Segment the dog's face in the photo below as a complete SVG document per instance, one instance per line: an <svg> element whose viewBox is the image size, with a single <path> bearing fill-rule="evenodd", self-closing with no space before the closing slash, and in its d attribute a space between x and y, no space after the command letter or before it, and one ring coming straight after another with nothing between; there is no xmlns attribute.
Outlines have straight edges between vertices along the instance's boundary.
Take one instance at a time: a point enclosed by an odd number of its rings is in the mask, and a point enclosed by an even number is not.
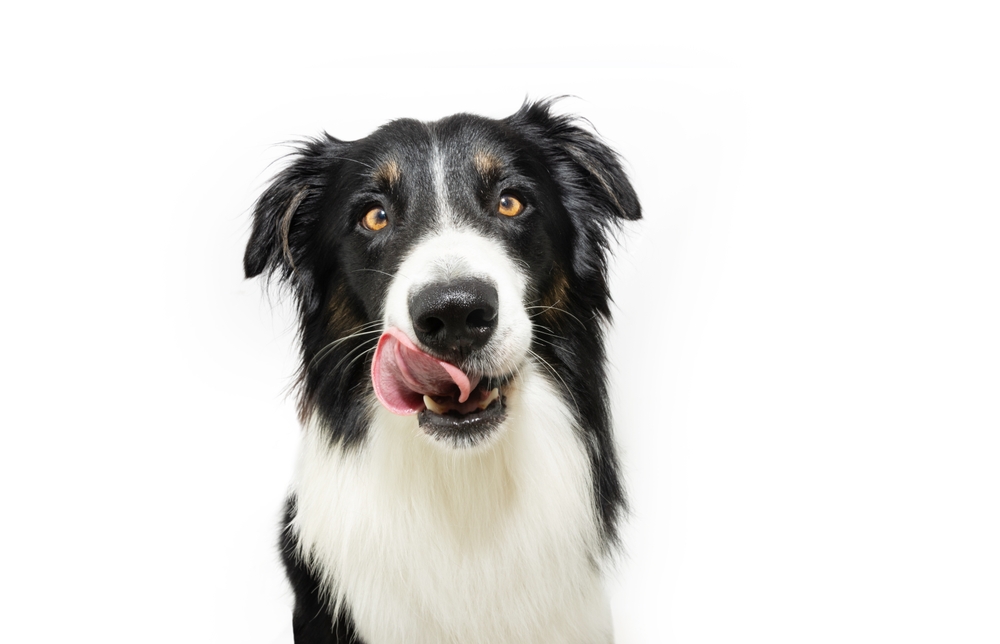
<svg viewBox="0 0 1000 644"><path fill-rule="evenodd" d="M324 417L336 439L359 440L367 430L366 414L373 391L387 408L399 414L413 413L426 434L453 447L475 444L502 426L506 413L504 390L527 361L541 362L559 378L559 370L573 371L574 352L600 352L600 319L608 314L605 256L608 224L640 216L637 200L612 151L566 118L551 115L547 104L530 104L501 122L463 114L430 124L409 120L394 121L361 140L347 143L328 137L307 143L259 200L244 263L248 277L270 270L293 285L301 317L303 372L302 413ZM562 381L570 396L587 395L586 387L573 392L572 375Z"/></svg>

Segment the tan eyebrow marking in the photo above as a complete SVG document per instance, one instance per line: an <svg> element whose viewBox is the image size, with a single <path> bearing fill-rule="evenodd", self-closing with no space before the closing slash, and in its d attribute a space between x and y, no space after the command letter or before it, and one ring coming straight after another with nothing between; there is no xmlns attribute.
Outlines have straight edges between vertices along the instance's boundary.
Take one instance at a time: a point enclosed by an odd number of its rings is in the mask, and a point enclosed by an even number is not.
<svg viewBox="0 0 1000 644"><path fill-rule="evenodd" d="M502 163L499 158L489 153L480 150L475 153L472 160L476 169L484 179L489 180L496 177L499 173L502 167Z"/></svg>
<svg viewBox="0 0 1000 644"><path fill-rule="evenodd" d="M401 177L401 170L397 160L391 159L378 166L374 173L373 177L376 182L385 183L392 186L398 183Z"/></svg>

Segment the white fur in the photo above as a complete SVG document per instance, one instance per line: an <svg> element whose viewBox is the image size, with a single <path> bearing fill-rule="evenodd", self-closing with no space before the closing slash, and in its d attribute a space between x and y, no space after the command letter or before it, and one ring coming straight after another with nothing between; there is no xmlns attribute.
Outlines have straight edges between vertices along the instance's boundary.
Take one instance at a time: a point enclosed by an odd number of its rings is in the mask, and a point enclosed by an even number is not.
<svg viewBox="0 0 1000 644"><path fill-rule="evenodd" d="M415 416L395 416L373 401L373 423L363 444L347 450L329 444L326 434L316 425L307 426L295 490L299 510L293 522L305 557L322 573L334 605L349 608L361 637L369 644L606 644L612 640L609 609L601 586L600 549L588 460L566 404L553 385L529 361L508 391L508 421L492 440L472 449L454 450L435 441L419 430Z"/></svg>
<svg viewBox="0 0 1000 644"><path fill-rule="evenodd" d="M498 326L486 347L488 370L494 375L517 374L503 389L508 419L485 440L465 449L430 437L419 428L416 416L395 416L371 399L373 421L362 444L349 449L329 444L328 433L314 421L306 429L295 490L297 513L292 522L305 558L321 575L332 606L349 610L361 637L369 644L606 644L612 640L609 608L601 585L601 550L589 461L566 400L529 357L531 322L524 308L525 277L499 244L473 231L460 229L447 211L443 167L435 166L435 181L442 206L438 232L417 244L400 266L387 294L384 322L414 337L408 309L409 294L431 282L473 276L491 280L499 292Z"/></svg>

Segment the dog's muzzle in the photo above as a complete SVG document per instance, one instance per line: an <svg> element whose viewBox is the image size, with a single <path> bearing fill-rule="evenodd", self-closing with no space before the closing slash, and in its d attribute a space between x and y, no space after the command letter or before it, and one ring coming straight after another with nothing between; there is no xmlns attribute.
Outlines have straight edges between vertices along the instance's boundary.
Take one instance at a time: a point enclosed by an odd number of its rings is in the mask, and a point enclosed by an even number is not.
<svg viewBox="0 0 1000 644"><path fill-rule="evenodd" d="M435 282L419 287L408 297L408 311L413 329L413 339L399 328L388 327L380 339L372 362L372 379L375 393L384 406L394 413L404 415L417 414L420 427L431 436L463 445L476 443L493 431L506 417L506 402L503 390L510 378L490 377L480 371L466 371L469 357L487 346L498 326L499 309L497 288L491 282L478 278L463 278L446 282Z"/></svg>

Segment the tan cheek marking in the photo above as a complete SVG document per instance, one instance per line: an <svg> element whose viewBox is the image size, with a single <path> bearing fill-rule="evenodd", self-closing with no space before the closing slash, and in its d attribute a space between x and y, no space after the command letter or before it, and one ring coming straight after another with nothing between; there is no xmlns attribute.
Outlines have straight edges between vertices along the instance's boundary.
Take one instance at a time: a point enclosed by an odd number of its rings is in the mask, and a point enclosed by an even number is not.
<svg viewBox="0 0 1000 644"><path fill-rule="evenodd" d="M567 317L564 311L567 307L569 286L568 280L561 267L557 264L553 268L553 275L552 282L547 290L543 294L539 304L543 307L539 316L548 324L560 326L563 319Z"/></svg>
<svg viewBox="0 0 1000 644"><path fill-rule="evenodd" d="M328 301L327 308L328 320L326 326L326 342L333 342L350 334L356 332L365 321L356 311L350 303L347 285L342 282L336 282ZM298 413L301 422L306 423L311 419L316 407L316 398L303 395L298 400ZM298 377L298 385L303 385L307 376L307 370L312 362L311 360L304 363ZM376 336L363 336L364 340ZM336 365L336 359L334 361L328 365ZM332 356L328 356L324 359L329 360Z"/></svg>
<svg viewBox="0 0 1000 644"><path fill-rule="evenodd" d="M327 329L329 333L337 338L347 335L355 330L357 326L364 322L355 312L348 300L347 286L342 282L338 282L330 297L328 307L329 318Z"/></svg>

